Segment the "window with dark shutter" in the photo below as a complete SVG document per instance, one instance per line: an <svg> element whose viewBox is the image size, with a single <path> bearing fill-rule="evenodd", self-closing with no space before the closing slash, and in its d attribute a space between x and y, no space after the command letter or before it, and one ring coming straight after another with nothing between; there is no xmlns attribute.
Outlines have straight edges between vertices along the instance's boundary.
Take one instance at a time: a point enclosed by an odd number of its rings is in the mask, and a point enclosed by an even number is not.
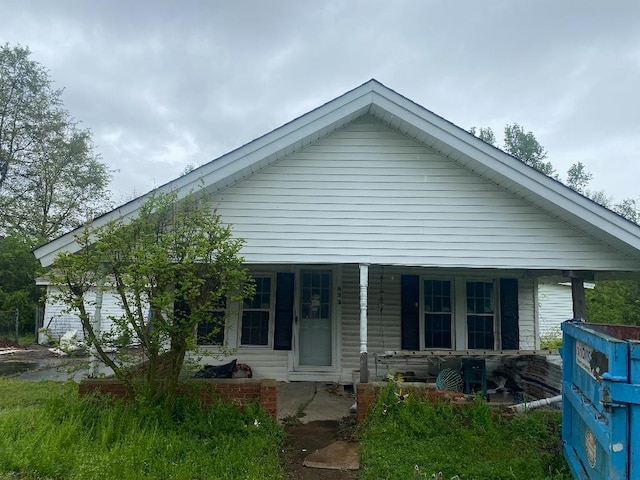
<svg viewBox="0 0 640 480"><path fill-rule="evenodd" d="M501 332L501 348L507 350L515 350L519 349L519 318L518 295L518 279L500 279L500 310Z"/></svg>
<svg viewBox="0 0 640 480"><path fill-rule="evenodd" d="M401 275L401 348L404 350L418 350L420 347L419 320L419 277L416 275Z"/></svg>
<svg viewBox="0 0 640 480"><path fill-rule="evenodd" d="M275 350L292 350L292 334L294 314L294 280L295 278L293 273L278 273L276 279L276 297L275 314L274 347Z"/></svg>

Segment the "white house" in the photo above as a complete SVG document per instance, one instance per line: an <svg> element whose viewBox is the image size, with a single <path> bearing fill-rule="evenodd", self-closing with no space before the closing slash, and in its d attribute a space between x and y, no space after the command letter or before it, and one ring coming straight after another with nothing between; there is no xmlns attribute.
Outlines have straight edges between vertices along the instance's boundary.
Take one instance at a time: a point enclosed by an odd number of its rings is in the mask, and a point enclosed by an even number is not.
<svg viewBox="0 0 640 480"><path fill-rule="evenodd" d="M540 336L561 336L561 323L567 320L574 318L573 313L571 282L558 278L544 278L539 280L538 285L538 300L539 312ZM590 282L584 282L584 289L592 289L596 286Z"/></svg>
<svg viewBox="0 0 640 480"><path fill-rule="evenodd" d="M246 243L241 253L257 281L257 295L251 303L227 306L235 313L223 341L237 349L234 356L252 367L255 375L283 380L318 380L351 382L353 370L360 369L363 381L376 366L373 355L391 351L432 353L534 350L539 346L540 322L537 291L539 277L562 276L571 283L573 316L584 316L583 281L640 273L640 228L383 85L373 79L273 131L159 188L185 193L205 187L211 194L218 213ZM59 252L78 250L72 231L35 250L36 257L47 267ZM98 226L122 216L135 216L145 195L95 220Z"/></svg>

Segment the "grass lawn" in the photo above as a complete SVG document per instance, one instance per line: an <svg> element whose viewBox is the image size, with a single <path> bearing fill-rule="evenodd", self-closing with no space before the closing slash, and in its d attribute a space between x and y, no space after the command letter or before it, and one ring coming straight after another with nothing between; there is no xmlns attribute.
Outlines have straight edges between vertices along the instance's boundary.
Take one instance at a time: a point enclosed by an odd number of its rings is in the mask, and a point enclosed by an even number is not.
<svg viewBox="0 0 640 480"><path fill-rule="evenodd" d="M157 479L161 478L198 479L282 478L284 474L278 454L283 433L273 419L265 416L257 407L241 411L233 406L217 405L205 410L187 404L179 405L171 412L163 410L145 410L131 404L99 402L77 397L77 384L53 382L24 382L0 378L0 479L20 478L25 479Z"/></svg>
<svg viewBox="0 0 640 480"><path fill-rule="evenodd" d="M241 411L235 407L219 405L203 410L187 404L177 406L173 411L140 409L131 404L100 402L78 398L76 384L55 382L26 382L0 378L0 479L166 479L268 479L287 478L279 453L284 433L273 419L264 415L257 407ZM399 386L390 381L388 388L382 392L369 418L356 430L362 445L359 478L363 480L431 478L431 474L442 471L446 480L458 474L461 480L501 480L572 479L562 455L560 440L560 416L559 412L535 411L513 417L492 410L482 400L470 405L432 404L410 396L399 402L397 395Z"/></svg>
<svg viewBox="0 0 640 480"><path fill-rule="evenodd" d="M402 479L431 478L432 474L442 471L446 480L457 474L460 479L499 480L573 479L562 455L560 436L561 413L537 410L513 417L493 410L481 399L474 404L462 406L445 403L432 404L409 396L401 402L395 394L400 387L391 383L380 396L361 433L361 479Z"/></svg>

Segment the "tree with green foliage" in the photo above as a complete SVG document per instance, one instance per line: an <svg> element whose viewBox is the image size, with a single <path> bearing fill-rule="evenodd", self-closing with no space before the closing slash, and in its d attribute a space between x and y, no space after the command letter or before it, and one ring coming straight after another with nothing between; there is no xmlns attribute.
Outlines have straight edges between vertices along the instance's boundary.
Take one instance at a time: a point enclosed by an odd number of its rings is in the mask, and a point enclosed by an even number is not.
<svg viewBox="0 0 640 480"><path fill-rule="evenodd" d="M19 310L20 320L20 330L25 333L32 326L35 313L34 309L38 298L35 282L35 274L37 267L37 262L31 251L30 245L20 237L12 236L10 237L0 237L0 311L12 311Z"/></svg>
<svg viewBox="0 0 640 480"><path fill-rule="evenodd" d="M80 128L62 104L62 89L55 89L47 71L38 63L30 59L30 51L27 47L0 45L0 234L16 234L26 236L33 245L49 240L69 229L77 227L86 219L103 210L108 201L110 172L94 152L90 132Z"/></svg>
<svg viewBox="0 0 640 480"><path fill-rule="evenodd" d="M587 311L588 322L599 323L624 324L631 325L640 325L640 281L636 280L614 280L609 281L600 281L596 283L595 288L586 291Z"/></svg>
<svg viewBox="0 0 640 480"><path fill-rule="evenodd" d="M547 152L539 143L531 131L525 132L522 126L515 124L505 126L504 133L504 150L539 171L549 176L553 176L555 170L550 162L545 160L547 157Z"/></svg>
<svg viewBox="0 0 640 480"><path fill-rule="evenodd" d="M570 167L567 173L567 179L565 183L567 186L580 193L585 193L587 188L589 184L592 179L592 174L587 171L584 164L582 162L578 162Z"/></svg>
<svg viewBox="0 0 640 480"><path fill-rule="evenodd" d="M469 130L470 133L493 146L496 146L497 141L494 133L491 127L483 127L477 128L472 126Z"/></svg>
<svg viewBox="0 0 640 480"><path fill-rule="evenodd" d="M31 53L28 47L0 45L0 239L0 255L10 254L10 267L0 269L0 309L20 309L20 318L32 326L37 298L34 282L38 268L30 249L82 224L87 218L93 217L108 208L110 172L95 152L89 131L80 127L63 106L61 89L56 89L45 68L31 59Z"/></svg>
<svg viewBox="0 0 640 480"><path fill-rule="evenodd" d="M544 161L547 157L547 152L537 140L532 132L525 132L523 127L515 123L511 125L507 124L504 130L505 135L502 149L527 164L547 175L557 180L562 181L555 169L550 161ZM592 190L588 188L593 177L582 162L577 162L568 169L566 178L562 183L597 203L606 207L635 223L640 220L640 206L637 200L630 198L625 199L618 203L614 203L613 198L601 190ZM497 141L493 130L489 127L470 127L469 132L486 142L497 147Z"/></svg>
<svg viewBox="0 0 640 480"><path fill-rule="evenodd" d="M526 164L550 176L554 175L555 170L550 162L544 162L547 156L547 152L537 140L532 132L525 132L523 127L516 123L511 125L507 124L504 129L504 142L502 149L506 152L517 158ZM497 146L497 141L493 130L489 127L471 127L469 132L493 146Z"/></svg>
<svg viewBox="0 0 640 480"><path fill-rule="evenodd" d="M61 289L54 300L64 302L81 320L87 340L104 364L110 366L132 395L151 403L163 400L173 401L187 352L195 348L195 330L200 322L218 322L215 326L218 332L225 325L212 314L223 301L238 301L253 294L253 285L238 253L244 241L233 238L230 227L223 224L204 195L192 194L181 200L176 193L150 195L140 208L137 217L130 221L121 219L100 227L87 226L77 240L81 249L76 253L61 253L54 262L51 281ZM127 359L111 358L104 349L112 337L100 334L92 320L93 314L90 291L114 289L124 310L122 317L111 318L117 329L115 336L130 334L140 342L144 364L134 369L128 368Z"/></svg>

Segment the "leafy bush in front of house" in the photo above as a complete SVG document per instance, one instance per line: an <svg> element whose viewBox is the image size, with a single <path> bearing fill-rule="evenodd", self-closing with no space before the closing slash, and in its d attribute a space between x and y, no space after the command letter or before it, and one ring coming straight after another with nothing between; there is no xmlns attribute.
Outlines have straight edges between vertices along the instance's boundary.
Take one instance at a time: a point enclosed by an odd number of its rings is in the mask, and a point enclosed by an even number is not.
<svg viewBox="0 0 640 480"><path fill-rule="evenodd" d="M388 479L429 478L433 472L443 472L443 478L451 478L458 474L461 479L523 480L550 479L572 479L562 455L560 436L560 413L538 410L514 417L493 409L480 397L474 404L458 405L443 402L432 403L401 391L401 386L391 381L389 386L381 392L373 409L361 431L361 479Z"/></svg>
<svg viewBox="0 0 640 480"><path fill-rule="evenodd" d="M256 406L241 410L233 406L218 404L206 409L182 400L177 401L172 409L142 407L136 403L124 403L92 398L78 398L76 391L61 383L29 383L0 379L0 478L15 478L139 479L169 478L208 479L281 478L283 471L277 455L282 433L275 420L267 416ZM28 400L25 394L30 388L34 394Z"/></svg>
<svg viewBox="0 0 640 480"><path fill-rule="evenodd" d="M556 332L550 333L540 336L540 348L544 350L549 350L558 351L562 348L563 338L561 330Z"/></svg>

